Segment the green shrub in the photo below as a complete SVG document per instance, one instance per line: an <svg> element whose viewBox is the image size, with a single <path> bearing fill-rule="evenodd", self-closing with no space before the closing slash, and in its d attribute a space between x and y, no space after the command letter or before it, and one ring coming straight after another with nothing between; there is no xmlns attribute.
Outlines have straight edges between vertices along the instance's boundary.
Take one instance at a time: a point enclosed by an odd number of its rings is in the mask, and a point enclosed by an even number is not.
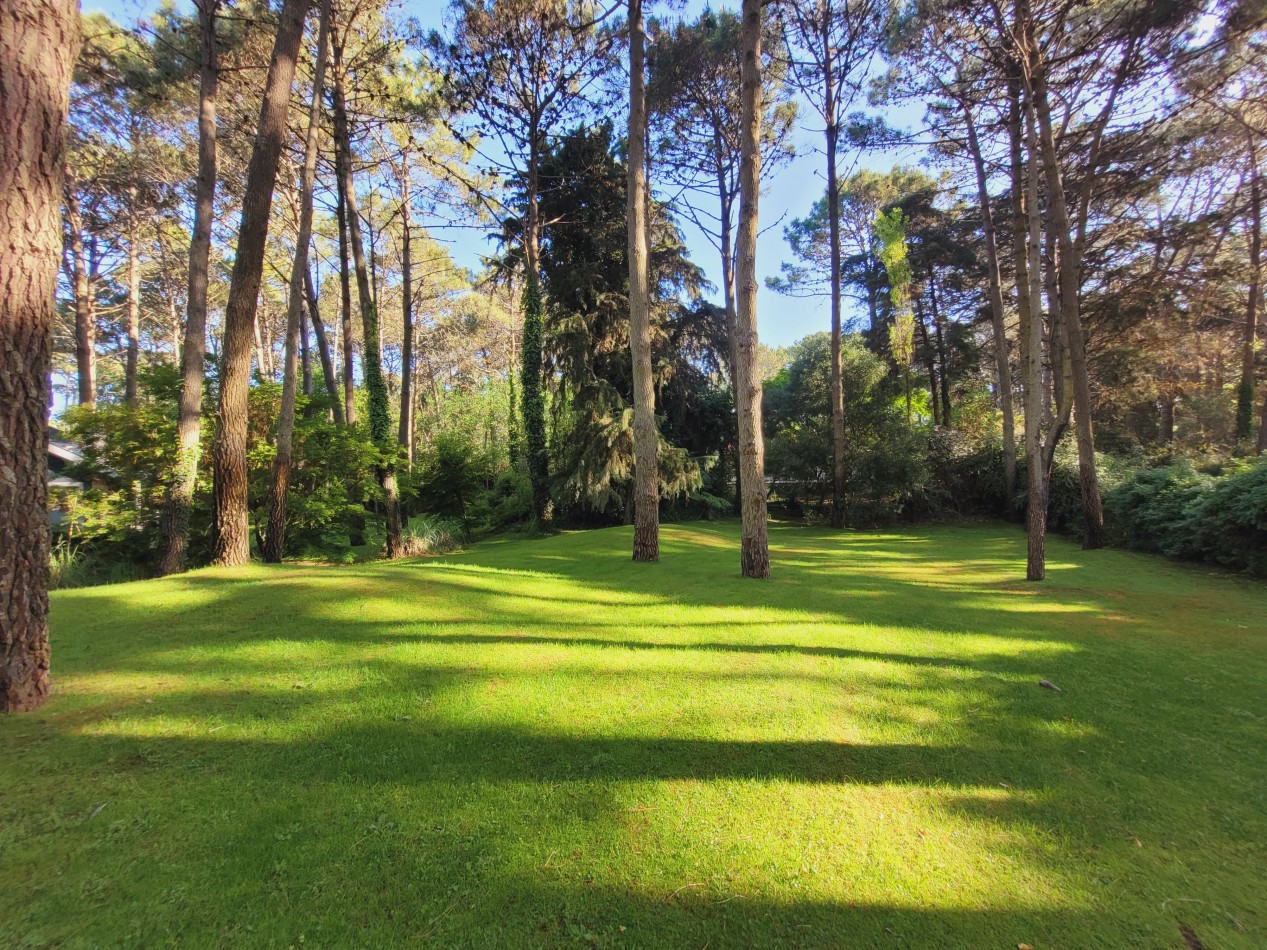
<svg viewBox="0 0 1267 950"><path fill-rule="evenodd" d="M1215 564L1259 575L1267 575L1267 461L1240 467L1213 467L1218 474L1200 473L1190 462L1182 460L1136 472L1105 494L1106 523L1113 541L1126 547Z"/></svg>
<svg viewBox="0 0 1267 950"><path fill-rule="evenodd" d="M1214 479L1195 470L1190 462L1183 460L1170 464L1138 471L1105 494L1104 501L1107 528L1111 542L1136 550L1154 553L1178 554L1184 546L1183 528L1190 506L1211 488Z"/></svg>

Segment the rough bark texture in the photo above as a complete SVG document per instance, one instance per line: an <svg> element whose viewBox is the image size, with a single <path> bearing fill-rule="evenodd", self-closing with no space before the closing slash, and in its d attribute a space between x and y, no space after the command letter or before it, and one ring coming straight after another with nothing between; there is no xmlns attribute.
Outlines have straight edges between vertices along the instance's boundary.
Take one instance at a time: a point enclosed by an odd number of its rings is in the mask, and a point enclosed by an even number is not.
<svg viewBox="0 0 1267 950"><path fill-rule="evenodd" d="M187 295L187 314L181 358L182 386L178 414L178 456L163 515L166 545L159 567L160 575L182 572L186 566L191 511L198 470L201 440L201 413L205 367L207 291L217 169L216 105L218 76L215 16L220 0L199 0L197 5L201 34L199 113L199 162L194 194L195 214L189 256Z"/></svg>
<svg viewBox="0 0 1267 950"><path fill-rule="evenodd" d="M287 129L287 112L308 0L284 0L266 80L257 131L247 173L236 252L225 315L224 339L220 368L220 391L214 459L214 493L216 517L213 563L220 565L240 564L250 560L247 467L247 422L251 335L255 321L269 219L280 154Z"/></svg>
<svg viewBox="0 0 1267 950"><path fill-rule="evenodd" d="M50 344L61 235L60 211L63 183L63 142L71 70L78 47L78 4L71 0L9 0L0 6L0 170L0 709L7 713L33 710L47 698L49 686L48 593L49 542L47 500L47 463Z"/></svg>
<svg viewBox="0 0 1267 950"><path fill-rule="evenodd" d="M635 471L633 557L634 561L659 561L658 435L655 422L655 395L651 349L648 225L647 215L646 142L647 120L645 91L644 32L642 0L629 0L630 70L628 137L629 147L627 198L630 331L633 377Z"/></svg>
<svg viewBox="0 0 1267 950"><path fill-rule="evenodd" d="M297 382L298 348L313 215L313 189L317 162L324 76L327 56L330 0L324 0L321 9L317 52L305 143L304 162L300 177L300 204L295 253L290 274L282 392L276 436L276 451L268 522L262 553L266 561L279 564L284 556L288 489L291 470Z"/></svg>
<svg viewBox="0 0 1267 950"><path fill-rule="evenodd" d="M756 245L757 241L760 164L762 0L743 0L741 15L741 98L742 104L739 223L737 236L736 313L738 416L742 498L741 568L743 576L765 578L770 575L762 420L762 386L758 366Z"/></svg>
<svg viewBox="0 0 1267 950"><path fill-rule="evenodd" d="M1039 306L1033 290L1035 278L1031 271L1030 227L1026 196L1026 179L1034 180L1034 171L1031 164L1030 175L1026 176L1022 156L1022 122L1019 84L1010 86L1009 118L1008 129L1009 134L1015 279L1020 328L1019 336L1024 417L1024 442L1027 464L1027 580L1038 581L1045 579L1045 544L1048 492L1042 440L1043 393L1042 378L1042 324L1039 314Z"/></svg>
<svg viewBox="0 0 1267 950"><path fill-rule="evenodd" d="M336 41L333 50L333 94L335 145L342 157L341 167L349 241L354 263L362 318L363 340L362 366L368 399L370 433L373 441L384 455L384 461L376 467L376 476L383 492L386 512L386 554L390 559L399 556L403 546L400 504L394 466L390 459L395 455L395 443L392 438L385 381L382 372L378 317L363 245L352 170L350 137L345 100L342 46Z"/></svg>

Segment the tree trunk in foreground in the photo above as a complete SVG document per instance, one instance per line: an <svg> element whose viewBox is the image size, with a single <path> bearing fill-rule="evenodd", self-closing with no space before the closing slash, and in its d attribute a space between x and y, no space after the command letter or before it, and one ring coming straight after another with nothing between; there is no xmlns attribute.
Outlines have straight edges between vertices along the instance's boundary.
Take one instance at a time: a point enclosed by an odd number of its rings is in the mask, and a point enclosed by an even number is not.
<svg viewBox="0 0 1267 950"><path fill-rule="evenodd" d="M330 0L324 0L321 8L318 44L300 184L300 207L295 254L290 275L284 355L283 386L276 438L276 452L268 524L262 552L265 561L279 564L284 556L288 488L291 468L296 397L299 335L304 296L304 283L307 272L313 213L313 189L317 160L324 76L327 56Z"/></svg>
<svg viewBox="0 0 1267 950"><path fill-rule="evenodd" d="M1024 444L1027 463L1027 580L1038 581L1045 579L1045 542L1047 511L1047 474L1044 458L1041 427L1043 412L1041 311L1033 289L1035 280L1030 271L1029 220L1025 186L1027 177L1032 182L1036 173L1031 163L1026 177L1022 156L1022 140L1021 95L1019 83L1011 82L1010 89L1008 132L1009 136L1015 278L1020 325L1019 342L1023 399Z"/></svg>
<svg viewBox="0 0 1267 950"><path fill-rule="evenodd" d="M78 48L79 5L73 0L9 0L0 7L0 170L0 638L0 709L7 713L33 710L47 698L49 686L48 596L49 538L47 503L47 473L50 342L62 231L60 211L63 187L64 135L71 72Z"/></svg>
<svg viewBox="0 0 1267 950"><path fill-rule="evenodd" d="M251 338L257 310L267 232L280 155L287 128L287 112L308 0L284 0L265 85L256 137L248 167L235 258L225 316L223 349L220 364L220 392L213 463L216 531L212 562L219 566L246 563L250 558L247 468L247 436Z"/></svg>
<svg viewBox="0 0 1267 950"><path fill-rule="evenodd" d="M655 420L655 396L651 346L646 160L646 137L647 119L645 94L644 31L642 0L629 0L630 47L629 51L630 85L628 180L627 194L630 337L633 371L634 429L635 467L633 561L659 561L658 435Z"/></svg>
<svg viewBox="0 0 1267 950"><path fill-rule="evenodd" d="M216 101L218 85L215 16L220 0L200 0L197 4L201 35L199 114L199 162L194 194L195 214L189 256L187 295L187 316L181 357L182 387L178 412L178 456L163 515L166 547L160 560L159 573L163 575L180 572L186 568L191 511L198 470L201 441L201 412L205 369L207 293L217 167Z"/></svg>
<svg viewBox="0 0 1267 950"><path fill-rule="evenodd" d="M756 254L760 165L762 0L743 0L741 31L741 89L742 111L740 181L740 208L737 243L736 294L737 375L739 442L742 490L741 570L744 577L768 578L770 573L762 421L762 384L758 368L757 295Z"/></svg>

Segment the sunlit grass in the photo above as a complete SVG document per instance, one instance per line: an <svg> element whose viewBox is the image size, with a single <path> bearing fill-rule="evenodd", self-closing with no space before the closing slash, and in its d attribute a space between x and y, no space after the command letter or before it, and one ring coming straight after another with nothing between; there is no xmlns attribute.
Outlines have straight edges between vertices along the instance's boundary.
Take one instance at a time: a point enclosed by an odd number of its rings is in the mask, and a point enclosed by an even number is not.
<svg viewBox="0 0 1267 950"><path fill-rule="evenodd" d="M407 943L496 946L1183 947L1180 921L1212 948L1267 945L1267 710L1267 587L1139 556L1052 544L1047 584L1020 581L1024 537L1006 526L862 534L782 527L772 530L775 576L768 584L740 579L734 526L666 527L661 565L631 564L627 529L483 545L463 555L391 564L254 566L54 595L55 694L42 712L0 721L0 945L380 946Z"/></svg>

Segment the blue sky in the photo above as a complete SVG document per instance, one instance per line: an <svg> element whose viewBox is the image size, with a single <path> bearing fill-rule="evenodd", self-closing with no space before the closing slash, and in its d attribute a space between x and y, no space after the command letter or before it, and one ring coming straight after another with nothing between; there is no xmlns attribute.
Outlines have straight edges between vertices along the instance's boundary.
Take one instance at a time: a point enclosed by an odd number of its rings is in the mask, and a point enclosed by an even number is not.
<svg viewBox="0 0 1267 950"><path fill-rule="evenodd" d="M802 123L794 138L798 157L770 181L759 205L762 233L758 247L758 271L762 284L757 302L760 340L769 345L787 345L806 335L828 329L829 313L826 300L784 297L764 287L765 277L778 275L781 262L790 258L782 233L783 224L805 214L824 189L823 156L818 144L822 138L821 128L814 127L812 111L801 108ZM477 268L479 254L487 252L490 245L483 234L468 230L454 230L435 235L446 239L458 263ZM159 5L153 0L83 0L84 11L101 10L116 19L129 23L152 12ZM679 214L692 258L714 282L720 279L719 256L707 239ZM842 172L861 167L884 170L896 163L914 164L920 156L911 151L842 156ZM442 28L447 0L404 0L400 12L418 19L425 28ZM689 0L681 11L657 11L654 3L648 11L669 18L696 16L706 5L702 0ZM903 110L889 119L899 125L919 121L918 110ZM712 2L714 9L737 9L737 2ZM189 6L186 0L178 0L177 7ZM714 296L720 301L720 290Z"/></svg>

